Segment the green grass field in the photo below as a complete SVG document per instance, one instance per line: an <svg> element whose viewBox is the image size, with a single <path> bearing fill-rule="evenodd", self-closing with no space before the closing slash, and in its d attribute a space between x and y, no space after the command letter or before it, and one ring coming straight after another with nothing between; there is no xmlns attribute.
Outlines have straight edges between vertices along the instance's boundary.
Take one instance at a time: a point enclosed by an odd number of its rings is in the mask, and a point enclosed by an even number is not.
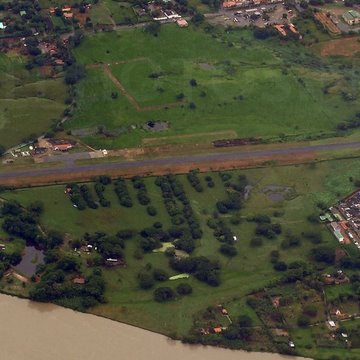
<svg viewBox="0 0 360 360"><path fill-rule="evenodd" d="M298 135L319 134L333 131L338 123L354 116L358 107L358 99L346 103L341 96L344 91L355 94L359 91L354 80L358 76L351 70L340 70L330 64L322 64L308 49L302 48L297 44L279 44L278 39L263 42L253 39L251 34L245 30L227 34L220 31L214 33L215 38L198 28L179 29L174 25L167 25L162 27L159 37L150 36L141 29L92 35L88 36L80 47L75 50L75 55L80 63L87 65L101 62L110 64L111 72L142 108L177 102L177 94L184 94L185 104L172 108L154 109L138 112L101 68L89 69L86 78L77 85L78 106L72 121L67 125L69 129L103 125L108 129L125 129L125 135L113 138L91 137L84 140L93 146L113 148L139 145L141 138L158 135L139 130L147 120L167 121L171 126L165 133L161 131L161 136L231 130L235 131L239 137L254 136L268 137L282 135ZM111 99L111 92L118 92L118 99ZM188 83L194 78L198 85L193 87ZM325 95L323 87L329 85L329 92ZM125 64L113 64L120 61L129 61ZM188 108L190 103L195 103L193 109ZM349 71L353 76L352 80L348 79ZM291 67L289 62L296 62ZM156 78L148 76L156 74Z"/></svg>
<svg viewBox="0 0 360 360"><path fill-rule="evenodd" d="M238 225L230 225L233 232L238 236L239 240L236 244L239 254L230 260L218 252L219 244L206 224L207 220L214 210L215 201L224 198L225 190L219 176L215 173L211 173L216 186L211 189L205 187L204 193L195 192L184 176L179 176L191 201L192 207L200 221L204 235L198 244L194 254L220 259L222 264L222 285L217 288L211 288L191 277L187 280L194 288L194 294L174 302L160 305L152 300L152 291L139 290L136 279L136 273L148 263L167 270L170 276L176 273L168 267L166 255L159 253L146 253L141 261L132 257L137 247L138 237L127 242L126 249L127 267L105 270L104 274L107 284L106 296L108 303L91 309L94 313L163 333L183 335L187 333L192 324L192 315L218 303L229 303L231 312L251 314L256 323L259 321L251 309L244 303L244 296L254 290L262 288L271 281L278 279L281 274L274 271L269 260L269 253L276 249L280 251L280 258L287 263L293 261L309 261L309 251L315 246L303 238L300 247L282 250L280 244L284 235L279 236L276 240L265 240L261 248L250 247L250 241L253 236L255 225L244 220ZM344 161L331 161L310 165L275 167L232 172L234 177L238 174L246 174L253 188L244 208L241 212L242 217L261 213L271 216L274 222L282 223L283 235L288 231L301 236L302 232L311 230L322 233L325 244L335 247L338 243L322 224L311 224L306 220L306 216L316 211L316 203L323 200L329 205L355 189L349 179L350 175L354 178L360 177L359 160L346 160ZM72 207L62 185L19 190L3 193L2 197L6 199L15 199L26 205L41 197L45 205L45 212L41 219L42 224L45 228L58 230L67 233L72 239L79 238L86 232L104 231L110 234L122 229L129 228L138 230L160 220L166 227L170 225L169 218L164 209L160 192L154 184L154 178L146 178L145 181L152 204L158 209L158 216L152 217L147 215L144 207L138 204L130 182L127 184L135 206L129 209L120 206L111 185L106 188L105 197L111 201L111 208L80 211ZM273 202L262 190L269 185L287 186L292 188L292 196L288 200ZM165 286L176 287L176 281L164 282ZM206 174L200 174L200 179L205 184L204 178ZM280 213L279 217L274 217L274 212ZM228 215L224 215L224 220L229 220Z"/></svg>
<svg viewBox="0 0 360 360"><path fill-rule="evenodd" d="M0 88L1 92L0 99L0 144L6 147L9 147L20 143L23 139L31 134L35 134L39 135L46 131L54 121L60 118L65 107L64 102L66 95L66 87L62 78L52 79L42 79L36 70L28 71L25 68L25 59L18 57L8 57L5 55L0 55Z"/></svg>

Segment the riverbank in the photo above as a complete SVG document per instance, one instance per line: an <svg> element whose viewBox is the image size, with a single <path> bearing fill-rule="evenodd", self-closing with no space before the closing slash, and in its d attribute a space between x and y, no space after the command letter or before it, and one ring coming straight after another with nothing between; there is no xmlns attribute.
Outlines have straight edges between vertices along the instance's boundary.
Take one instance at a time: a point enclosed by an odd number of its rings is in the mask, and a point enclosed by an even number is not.
<svg viewBox="0 0 360 360"><path fill-rule="evenodd" d="M0 329L0 336L2 340L2 352L8 360L61 360L65 359L74 360L118 359L126 356L136 360L154 360L170 358L174 360L192 360L199 359L216 360L220 357L224 360L302 360L306 358L284 356L276 354L254 353L194 345L185 345L178 341L174 341L161 335L120 323L95 316L76 312L50 304L37 303L1 294L0 299L0 317L4 325Z"/></svg>

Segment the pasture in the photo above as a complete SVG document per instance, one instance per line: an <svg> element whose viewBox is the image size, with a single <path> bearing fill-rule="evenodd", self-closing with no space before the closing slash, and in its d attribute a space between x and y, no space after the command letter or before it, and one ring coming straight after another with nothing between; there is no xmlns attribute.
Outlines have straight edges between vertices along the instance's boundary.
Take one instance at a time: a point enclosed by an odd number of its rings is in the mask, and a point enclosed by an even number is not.
<svg viewBox="0 0 360 360"><path fill-rule="evenodd" d="M49 129L54 120L59 120L65 107L64 102L67 90L62 77L51 79L45 79L41 77L37 70L27 71L25 68L25 59L18 57L8 57L4 54L0 56L0 88L1 92L0 99L0 144L6 147L10 147L19 144L25 138L32 134L40 135Z"/></svg>
<svg viewBox="0 0 360 360"><path fill-rule="evenodd" d="M356 80L358 75L347 68L340 70L328 63L324 64L310 51L295 44L279 44L279 40L258 41L246 30L235 31L229 34L215 29L211 35L200 28L179 29L173 24L162 26L159 36L155 37L140 29L125 30L118 32L89 35L75 51L76 60L88 67L87 77L77 85L77 108L72 121L67 124L68 130L102 125L108 130L120 130L122 135L106 137L100 135L84 138L86 142L95 147L118 148L140 145L143 138L157 136L171 136L222 131L234 131L238 137L259 136L264 138L282 135L304 136L333 132L339 122L347 120L355 115L358 107ZM164 132L144 131L143 126L148 120L168 122L170 128ZM355 95L351 101L344 101L344 92ZM128 95L135 99L139 109L129 100ZM108 72L99 64L106 64Z"/></svg>

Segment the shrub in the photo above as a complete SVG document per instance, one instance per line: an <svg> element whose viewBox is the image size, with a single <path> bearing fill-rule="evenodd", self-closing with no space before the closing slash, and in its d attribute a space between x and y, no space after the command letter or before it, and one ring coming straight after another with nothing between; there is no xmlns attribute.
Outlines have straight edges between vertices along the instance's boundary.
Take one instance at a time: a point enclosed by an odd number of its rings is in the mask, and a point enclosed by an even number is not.
<svg viewBox="0 0 360 360"><path fill-rule="evenodd" d="M149 289L155 284L153 276L149 273L145 271L141 271L138 275L139 286L143 289Z"/></svg>
<svg viewBox="0 0 360 360"><path fill-rule="evenodd" d="M155 301L160 302L166 302L175 299L176 295L175 293L171 288L167 287L159 287L161 288L157 288L154 292L154 297Z"/></svg>
<svg viewBox="0 0 360 360"><path fill-rule="evenodd" d="M167 280L169 276L168 276L167 272L161 269L154 269L153 272L153 276L155 280L160 281L165 281Z"/></svg>
<svg viewBox="0 0 360 360"><path fill-rule="evenodd" d="M149 216L155 216L157 215L157 211L155 207L153 206L148 206L147 209L146 209Z"/></svg>
<svg viewBox="0 0 360 360"><path fill-rule="evenodd" d="M233 245L227 244L222 244L219 250L220 250L220 252L226 256L231 257L233 257L237 255L237 250Z"/></svg>
<svg viewBox="0 0 360 360"><path fill-rule="evenodd" d="M180 283L176 288L177 293L180 295L187 295L191 294L193 290L191 286L192 285L190 285L186 283Z"/></svg>
<svg viewBox="0 0 360 360"><path fill-rule="evenodd" d="M287 266L285 262L281 261L279 261L275 263L273 267L276 271L285 271L287 270Z"/></svg>

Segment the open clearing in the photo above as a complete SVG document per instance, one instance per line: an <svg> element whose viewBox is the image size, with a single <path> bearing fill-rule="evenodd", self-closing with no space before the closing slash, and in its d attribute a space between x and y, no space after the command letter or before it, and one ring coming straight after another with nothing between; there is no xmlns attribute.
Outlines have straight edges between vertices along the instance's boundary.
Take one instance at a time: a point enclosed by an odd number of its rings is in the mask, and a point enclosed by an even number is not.
<svg viewBox="0 0 360 360"><path fill-rule="evenodd" d="M158 38L148 34L142 29L125 30L117 33L102 33L89 35L75 51L75 55L80 63L89 66L86 78L77 85L77 108L71 121L66 124L67 129L101 126L120 135L106 137L99 135L85 137L83 141L93 147L110 149L139 146L146 137L157 137L154 133L142 129L147 121L161 121L169 124L168 130L157 133L160 137L223 131L234 131L241 137L255 136L266 137L283 135L304 136L333 131L338 123L354 115L358 107L358 99L345 103L342 97L344 91L358 92L354 82L345 79L345 70L341 71L335 67L318 65L311 52L290 44L289 48L274 41L256 41L248 30L239 30L229 34L219 31L209 35L199 28L180 29L171 24L162 27ZM90 64L108 64L111 73L121 84L123 91L100 69ZM341 85L333 92L325 94L322 88L335 79L342 79ZM288 68L287 61L293 62L292 47L297 49L296 64ZM129 96L145 111L137 111ZM144 61L130 61L140 58ZM116 99L111 93L118 93ZM179 99L185 101L179 106ZM164 106L175 103L174 107Z"/></svg>
<svg viewBox="0 0 360 360"><path fill-rule="evenodd" d="M16 145L21 142L25 138L32 134L40 135L48 129L54 120L59 120L65 107L64 101L66 96L66 87L62 78L51 79L43 78L37 70L27 71L25 68L25 60L20 57L12 57L10 58L5 55L0 55L0 140L0 144L6 147Z"/></svg>

